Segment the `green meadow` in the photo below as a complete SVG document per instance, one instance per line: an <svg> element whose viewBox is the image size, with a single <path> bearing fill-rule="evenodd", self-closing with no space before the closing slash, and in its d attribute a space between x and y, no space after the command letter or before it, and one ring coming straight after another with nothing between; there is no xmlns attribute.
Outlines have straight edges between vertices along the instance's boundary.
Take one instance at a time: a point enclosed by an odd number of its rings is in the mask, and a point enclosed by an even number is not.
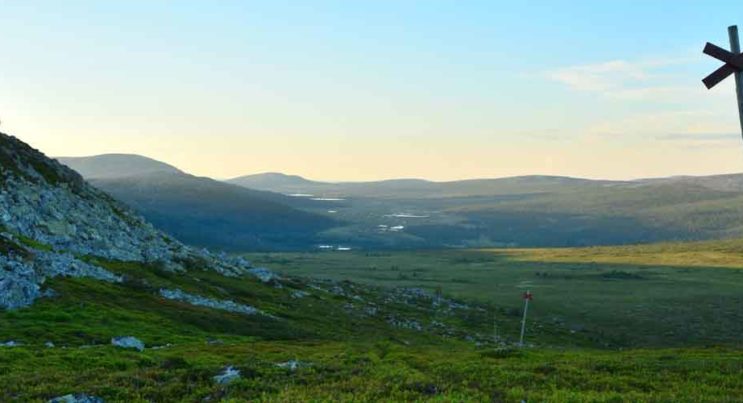
<svg viewBox="0 0 743 403"><path fill-rule="evenodd" d="M490 305L505 310L507 315L518 316L522 307L521 292L531 290L535 297L529 308L530 319L561 327L577 337L589 338L595 348L699 346L720 345L739 346L743 344L743 263L743 241L725 241L684 244L663 244L643 246L589 248L473 250L442 250L411 252L345 252L252 254L248 256L256 265L265 265L290 274L366 283L381 286L419 287L434 290L439 289L445 294ZM540 345L553 345L549 336L530 335L529 340ZM507 317L496 317L494 322L507 322ZM512 329L508 337L517 337L517 329Z"/></svg>

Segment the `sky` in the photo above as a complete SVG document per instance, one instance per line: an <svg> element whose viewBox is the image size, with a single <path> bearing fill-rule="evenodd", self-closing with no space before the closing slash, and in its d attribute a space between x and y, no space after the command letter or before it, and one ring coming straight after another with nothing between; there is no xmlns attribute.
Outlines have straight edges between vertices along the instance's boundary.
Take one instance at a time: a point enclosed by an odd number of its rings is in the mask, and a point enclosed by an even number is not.
<svg viewBox="0 0 743 403"><path fill-rule="evenodd" d="M706 41L728 48L727 26L743 23L743 4L739 1L411 1L157 1L0 1L0 50L0 131L12 134L51 156L82 156L106 153L135 153L164 161L196 175L225 178L262 172L282 172L322 180L363 180L415 177L437 180L540 174L616 179L692 174L697 175L743 171L743 146L732 77L708 92L700 80L721 65L701 52Z"/></svg>

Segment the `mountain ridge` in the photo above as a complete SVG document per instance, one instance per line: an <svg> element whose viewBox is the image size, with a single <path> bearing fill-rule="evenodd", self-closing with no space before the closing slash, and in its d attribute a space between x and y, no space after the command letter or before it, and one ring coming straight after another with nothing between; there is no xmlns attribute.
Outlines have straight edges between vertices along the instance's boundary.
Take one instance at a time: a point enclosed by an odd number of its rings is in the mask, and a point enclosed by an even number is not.
<svg viewBox="0 0 743 403"><path fill-rule="evenodd" d="M186 243L219 249L237 250L309 249L315 246L314 234L331 226L334 222L331 218L302 210L303 201L276 193L246 188L205 177L194 176L174 167L145 157L141 158L119 154L113 155L94 156L92 162L85 157L73 159L60 158L74 169L79 170L94 185L132 207L159 228ZM163 165L171 168L162 169Z"/></svg>
<svg viewBox="0 0 743 403"><path fill-rule="evenodd" d="M184 172L174 166L152 158L136 154L112 153L79 157L55 157L59 162L68 166L74 166L76 171L84 177L97 179L114 178L164 172L173 173L182 173Z"/></svg>
<svg viewBox="0 0 743 403"><path fill-rule="evenodd" d="M238 176L218 181L240 185L249 188L251 183L265 184L252 187L258 190L270 190L269 186L278 185L310 185L333 186L341 185L364 186L376 184L407 183L438 185L446 185L466 183L510 182L539 181L545 182L553 181L615 184L628 184L652 182L693 181L709 179L735 179L740 178L743 182L743 173L728 173L705 175L687 175L683 174L666 176L629 179L613 179L589 178L567 175L533 174L518 175L499 177L478 177L448 180L436 180L414 177L391 178L374 180L342 181L314 180L298 174L291 174L275 171L269 171ZM55 158L66 165L73 166L84 177L94 179L116 177L137 176L144 173L159 172L187 173L175 166L144 155L127 153L108 153L96 155L71 157L61 156ZM104 162L100 167L93 169L87 169L85 163L93 163ZM121 165L117 167L112 163L112 159L121 159ZM137 168L136 163L145 163L149 167ZM210 177L194 175L205 179ZM110 170L110 173L100 171Z"/></svg>
<svg viewBox="0 0 743 403"><path fill-rule="evenodd" d="M157 183L163 175L147 175L102 180L92 179L93 183L133 206L159 227L187 242L230 250L248 250L252 247L267 250L309 250L323 245L359 249L396 249L518 246L529 247L586 246L684 240L720 239L743 235L743 227L735 224L743 219L743 212L737 207L743 199L743 174L726 174L700 177L682 176L624 181L589 179L548 175L530 175L500 178L437 182L415 179L396 179L373 182L320 182L274 172L250 177L255 183L223 183L221 194L237 192L236 187L253 193L251 197L266 198L292 207L312 216L300 215L291 221L277 216L272 226L259 215L259 205L254 204L253 221L243 221L241 228L256 228L245 237L234 236L227 217L221 213L235 210L191 202L196 189L218 186L212 179L186 180L186 174L173 177L182 182L174 188ZM204 219L204 211L214 210L212 219ZM228 198L222 196L222 206L229 207ZM203 199L217 202L221 198L209 196ZM245 203L246 212L252 210L251 203Z"/></svg>

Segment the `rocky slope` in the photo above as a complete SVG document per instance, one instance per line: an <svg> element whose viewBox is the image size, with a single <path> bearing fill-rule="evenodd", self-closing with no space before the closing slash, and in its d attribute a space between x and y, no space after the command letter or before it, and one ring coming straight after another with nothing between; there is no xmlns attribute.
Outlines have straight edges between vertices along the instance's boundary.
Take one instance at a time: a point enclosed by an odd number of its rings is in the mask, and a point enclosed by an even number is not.
<svg viewBox="0 0 743 403"><path fill-rule="evenodd" d="M331 333L337 336L339 323L344 323L355 329L365 320L369 326L418 332L483 340L488 338L461 328L446 299L415 295L412 301L405 290L377 290L352 284L280 276L265 268L253 267L241 257L218 254L184 245L154 227L127 207L86 182L79 174L11 136L0 133L0 308L11 310L35 304L32 308L68 311L61 305L91 304L110 311L107 301L119 298L128 307L177 318L176 328L187 328L198 322L200 331L213 326L211 321L220 311L241 316L221 318L235 327L229 331L245 335L243 328L253 323L261 325L250 332L274 332L272 337L311 333L322 334L332 327ZM194 307L207 310L206 320L188 317ZM482 316L484 311L475 306L466 308L468 315ZM86 321L84 332L74 331L76 335L89 333L91 323ZM141 321L140 328L152 325L153 319ZM306 299L324 301L317 305L299 301ZM42 297L54 297L42 304L33 302ZM96 336L86 336L99 343L101 337L96 330ZM106 324L101 331L108 334L110 324ZM34 316L34 309L24 310Z"/></svg>
<svg viewBox="0 0 743 403"><path fill-rule="evenodd" d="M249 265L242 260L223 257L216 259L209 252L190 248L159 231L133 212L104 193L86 183L79 174L42 154L14 137L0 133L0 268L0 307L15 308L30 305L35 299L54 292L43 288L46 278L61 276L89 277L112 282L120 281L120 277L91 263L91 257L109 260L139 262L156 265L170 271L179 271L196 262L204 269L213 269L228 275L245 273Z"/></svg>

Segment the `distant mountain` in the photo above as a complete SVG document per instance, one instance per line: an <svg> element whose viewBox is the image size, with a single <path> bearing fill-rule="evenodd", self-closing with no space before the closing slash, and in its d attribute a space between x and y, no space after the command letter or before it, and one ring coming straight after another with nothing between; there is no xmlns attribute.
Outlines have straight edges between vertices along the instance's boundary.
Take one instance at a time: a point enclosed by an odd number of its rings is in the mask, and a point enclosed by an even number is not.
<svg viewBox="0 0 743 403"><path fill-rule="evenodd" d="M102 179L144 175L158 173L164 173L181 174L184 172L173 166L153 159L138 155L128 154L105 154L96 156L84 157L60 157L56 159L61 163L71 167L87 179Z"/></svg>
<svg viewBox="0 0 743 403"><path fill-rule="evenodd" d="M311 181L306 179L301 176L270 172L251 175L246 175L228 180L227 182L237 185L259 190L278 189L288 190L297 187L303 187L322 186L326 183ZM282 190L273 190L277 192Z"/></svg>
<svg viewBox="0 0 743 403"><path fill-rule="evenodd" d="M643 183L660 184L660 183L671 184L684 184L700 186L714 190L723 191L743 191L743 174L739 173L727 174L704 176L676 176L661 178L656 178L642 179L637 182Z"/></svg>
<svg viewBox="0 0 743 403"><path fill-rule="evenodd" d="M368 182L323 182L277 173L250 175L223 182L191 176L171 166L147 159L99 156L94 163L103 173L87 171L92 183L133 207L158 227L188 243L234 250L306 249L322 245L369 249L390 249L511 246L579 246L712 239L743 236L743 174L696 177L654 178L630 181L599 180L541 175L437 182L418 179L398 179ZM76 168L87 161L62 159ZM131 166L136 174L129 174L122 166Z"/></svg>
<svg viewBox="0 0 743 403"><path fill-rule="evenodd" d="M145 157L128 155L104 155L86 158L58 158L75 170L79 169L92 184L132 207L156 226L188 244L233 250L280 250L313 248L316 241L316 233L337 224L329 218L293 207L301 205L301 200L274 193L254 190L184 173L176 168ZM131 173L126 171L125 167L132 167Z"/></svg>
<svg viewBox="0 0 743 403"><path fill-rule="evenodd" d="M555 176L541 176L537 175L490 179L472 179L455 181L437 182L420 179L397 179L363 182L322 182L309 180L298 176L290 176L276 173L240 176L226 182L254 189L284 193L303 193L321 196L390 198L395 199L488 196L548 192L567 189L604 186L627 183L619 181L594 180Z"/></svg>
<svg viewBox="0 0 743 403"><path fill-rule="evenodd" d="M309 180L300 176L277 173L261 173L263 174L248 175L228 180L227 182L248 188L290 194L303 194L321 197L344 197L348 196L359 197L399 197L404 196L423 197L427 194L437 192L437 186L435 182L419 179L394 179L371 182L326 182Z"/></svg>
<svg viewBox="0 0 743 403"><path fill-rule="evenodd" d="M351 183L295 182L289 187L284 183L265 181L259 185L262 189L283 192L303 193L347 199L346 204L337 209L335 216L348 224L320 233L327 242L378 248L486 247L491 246L576 246L635 243L674 240L718 239L743 235L743 173L711 176L654 178L629 181L596 180L568 177L536 175L490 179L477 179L442 182L411 179Z"/></svg>

